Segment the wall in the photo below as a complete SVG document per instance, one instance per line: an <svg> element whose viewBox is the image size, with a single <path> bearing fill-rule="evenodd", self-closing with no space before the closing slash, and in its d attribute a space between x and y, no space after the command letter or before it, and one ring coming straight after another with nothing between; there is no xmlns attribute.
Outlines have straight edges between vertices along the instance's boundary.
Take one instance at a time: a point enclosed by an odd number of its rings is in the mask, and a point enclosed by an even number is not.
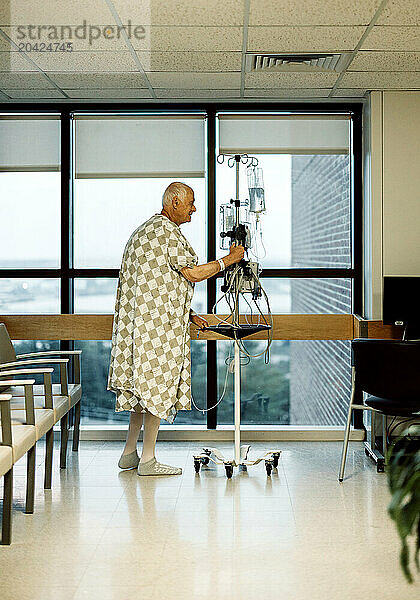
<svg viewBox="0 0 420 600"><path fill-rule="evenodd" d="M369 96L364 126L369 135L365 139L365 223L364 229L365 247L365 316L369 318L382 319L382 276L420 276L420 91L387 92L372 92Z"/></svg>
<svg viewBox="0 0 420 600"><path fill-rule="evenodd" d="M310 156L292 156L292 267L346 268L351 266L350 237L351 218L349 192L349 157L345 156L314 155ZM290 342L290 424L327 426L342 425L345 421L351 385L350 356L350 343L345 341L294 341ZM291 284L292 304L291 308L293 313L351 313L351 280L327 279L294 279Z"/></svg>

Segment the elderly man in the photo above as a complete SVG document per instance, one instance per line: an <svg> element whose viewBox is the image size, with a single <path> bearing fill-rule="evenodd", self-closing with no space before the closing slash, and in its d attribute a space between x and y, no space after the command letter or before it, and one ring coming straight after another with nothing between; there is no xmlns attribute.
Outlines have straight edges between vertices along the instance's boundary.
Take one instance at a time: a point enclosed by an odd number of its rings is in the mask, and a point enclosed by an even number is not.
<svg viewBox="0 0 420 600"><path fill-rule="evenodd" d="M107 388L116 393L116 411L131 411L126 444L119 462L119 468L136 468L140 476L182 474L182 469L159 463L155 457L155 445L161 418L172 424L178 410L191 410L191 390L189 320L199 327L207 326L207 321L194 313L190 308L195 283L205 280L215 275L223 268L240 261L245 254L242 246L231 246L229 254L221 259L198 266L195 251L181 232L179 226L190 221L195 210L193 189L183 183L172 182L164 192L162 212L156 214L134 231L125 247L119 279L113 327L111 361ZM137 439L144 422L143 447L141 457L137 455Z"/></svg>

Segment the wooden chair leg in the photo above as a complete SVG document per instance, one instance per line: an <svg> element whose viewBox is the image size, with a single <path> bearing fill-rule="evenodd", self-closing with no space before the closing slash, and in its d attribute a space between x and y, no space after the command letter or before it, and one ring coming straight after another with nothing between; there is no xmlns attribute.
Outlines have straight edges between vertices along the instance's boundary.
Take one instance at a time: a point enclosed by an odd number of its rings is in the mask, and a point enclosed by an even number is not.
<svg viewBox="0 0 420 600"><path fill-rule="evenodd" d="M12 519L13 490L13 466L4 476L4 494L3 501L2 524L2 533L1 544L6 545L11 545Z"/></svg>
<svg viewBox="0 0 420 600"><path fill-rule="evenodd" d="M27 451L27 479L26 494L25 513L30 514L34 512L35 481L36 451L36 445L35 445Z"/></svg>
<svg viewBox="0 0 420 600"><path fill-rule="evenodd" d="M45 464L44 485L44 489L51 489L52 479L53 452L54 442L54 431L52 427L46 434L45 457Z"/></svg>
<svg viewBox="0 0 420 600"><path fill-rule="evenodd" d="M60 460L60 468L66 469L67 448L68 438L68 413L60 420L61 430L61 437Z"/></svg>
<svg viewBox="0 0 420 600"><path fill-rule="evenodd" d="M74 418L73 439L72 450L77 452L79 448L80 428L81 406L81 401L79 400L73 409L75 409Z"/></svg>

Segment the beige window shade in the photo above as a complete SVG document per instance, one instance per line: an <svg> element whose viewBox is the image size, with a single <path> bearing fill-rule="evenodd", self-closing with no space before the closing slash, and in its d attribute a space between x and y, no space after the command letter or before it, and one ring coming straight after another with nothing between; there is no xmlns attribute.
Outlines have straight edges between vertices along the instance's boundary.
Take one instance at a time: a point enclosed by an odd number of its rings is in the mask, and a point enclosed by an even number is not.
<svg viewBox="0 0 420 600"><path fill-rule="evenodd" d="M58 115L0 115L0 171L60 171L60 121Z"/></svg>
<svg viewBox="0 0 420 600"><path fill-rule="evenodd" d="M205 120L204 115L155 116L131 116L127 117L113 116L108 117L84 116L75 116L75 168L76 178L91 178L164 177L178 178L187 177L203 177L205 173Z"/></svg>
<svg viewBox="0 0 420 600"><path fill-rule="evenodd" d="M350 115L219 115L218 119L219 129L219 153L226 154L344 154L349 153L350 137Z"/></svg>

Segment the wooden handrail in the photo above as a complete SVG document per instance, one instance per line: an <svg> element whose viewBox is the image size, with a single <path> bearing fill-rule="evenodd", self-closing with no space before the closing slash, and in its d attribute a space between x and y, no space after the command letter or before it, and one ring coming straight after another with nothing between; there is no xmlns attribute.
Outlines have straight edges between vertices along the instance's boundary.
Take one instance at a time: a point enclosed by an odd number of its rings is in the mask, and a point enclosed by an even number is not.
<svg viewBox="0 0 420 600"><path fill-rule="evenodd" d="M345 314L275 314L273 318L273 340L349 340L359 337L374 337L390 339L401 339L401 327L383 325L382 321L374 320L366 321L357 315ZM112 333L113 315L109 314L69 315L65 314L45 315L31 315L0 315L0 321L6 325L11 339L18 340L110 340ZM198 340L226 340L227 338L212 332L200 332ZM248 337L247 339L267 339L266 331ZM191 324L190 331L191 339L197 339L197 328ZM212 324L217 324L217 319L212 315L202 315ZM241 314L240 321L245 322L245 317ZM227 315L218 315L221 319ZM253 322L258 322L256 316Z"/></svg>

